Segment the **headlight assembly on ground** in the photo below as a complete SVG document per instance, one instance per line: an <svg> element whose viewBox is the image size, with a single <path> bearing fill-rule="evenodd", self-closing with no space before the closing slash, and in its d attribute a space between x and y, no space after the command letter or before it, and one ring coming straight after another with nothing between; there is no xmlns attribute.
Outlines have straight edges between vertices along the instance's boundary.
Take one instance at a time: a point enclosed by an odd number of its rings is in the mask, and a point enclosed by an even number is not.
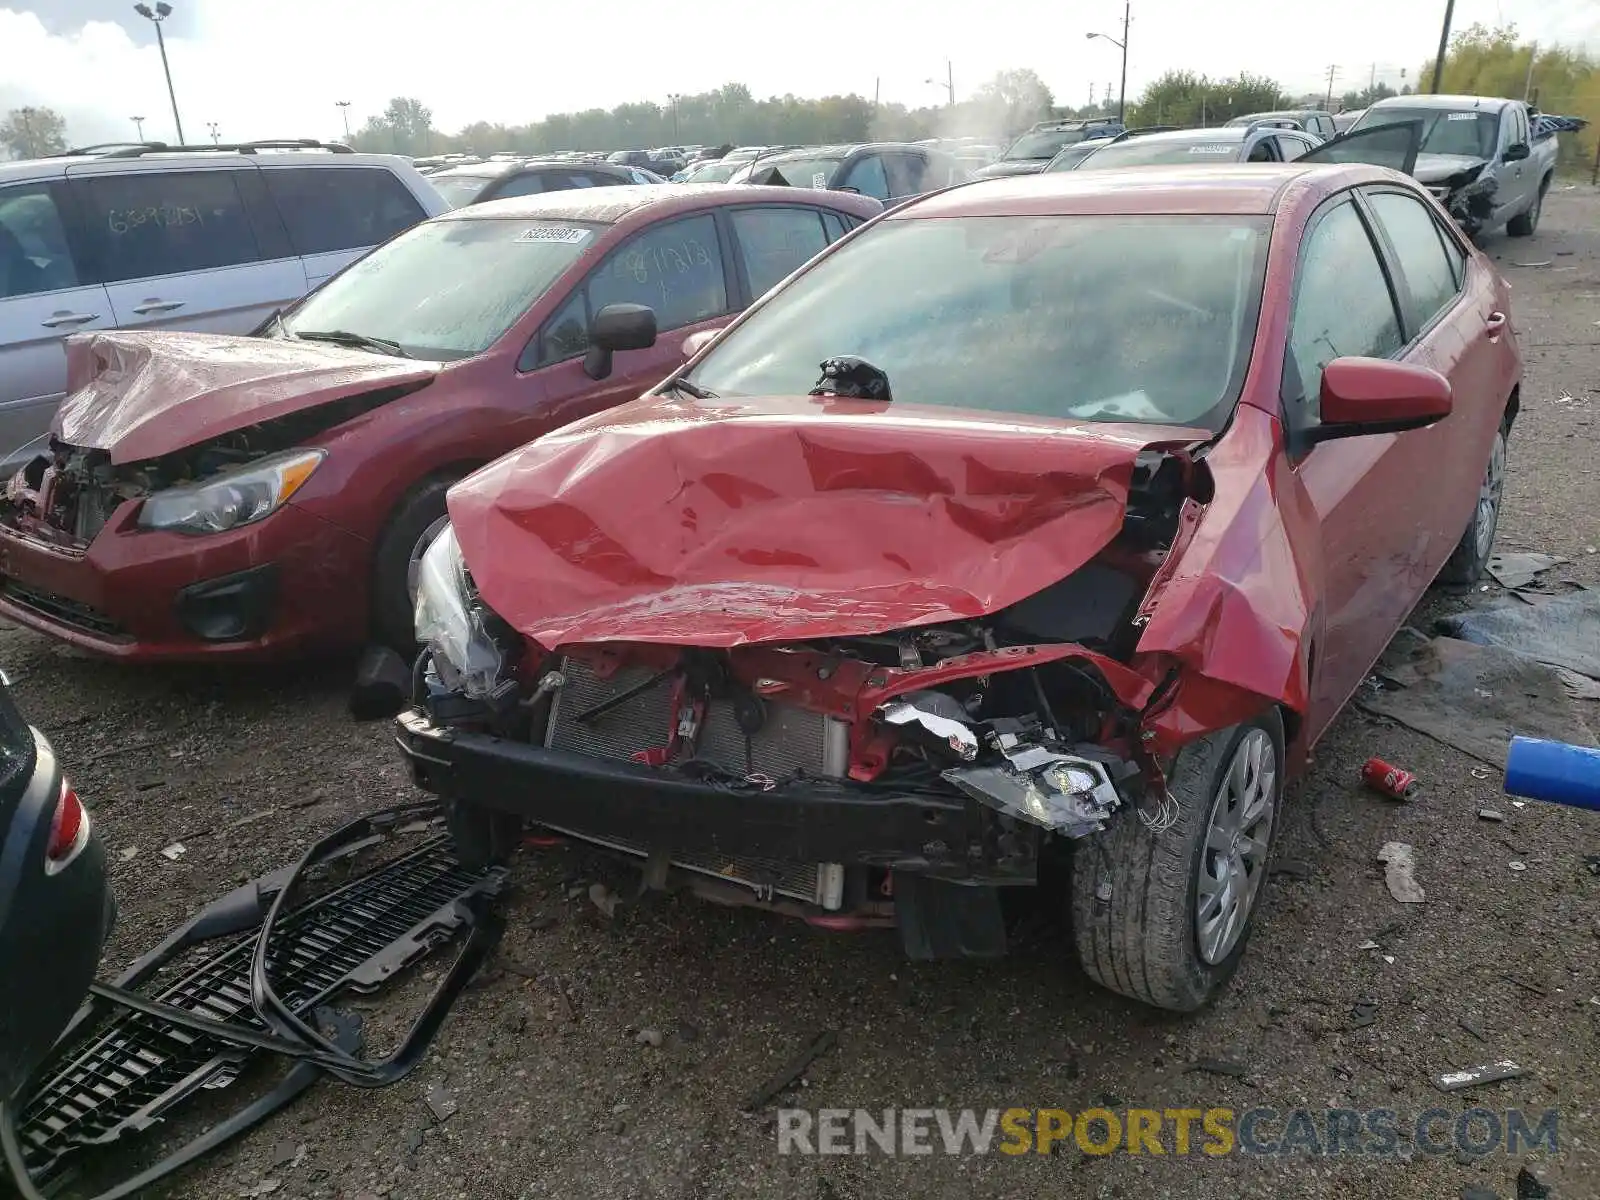
<svg viewBox="0 0 1600 1200"><path fill-rule="evenodd" d="M418 641L432 653L434 666L447 688L460 691L474 699L485 698L494 688L502 667L502 653L484 628L483 611L472 604L470 584L461 552L452 527L446 526L425 552L420 565L415 612L415 628Z"/></svg>
<svg viewBox="0 0 1600 1200"><path fill-rule="evenodd" d="M137 519L140 528L193 534L207 534L225 531L263 519L283 505L301 487L326 457L324 449L291 451L262 458L246 466L214 475L203 481L159 491L146 498Z"/></svg>

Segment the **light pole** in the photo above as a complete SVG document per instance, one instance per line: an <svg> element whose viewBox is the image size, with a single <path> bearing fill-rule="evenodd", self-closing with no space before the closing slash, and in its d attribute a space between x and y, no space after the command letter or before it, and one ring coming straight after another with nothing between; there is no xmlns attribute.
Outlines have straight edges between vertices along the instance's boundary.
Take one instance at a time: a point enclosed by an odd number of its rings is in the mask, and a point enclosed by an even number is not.
<svg viewBox="0 0 1600 1200"><path fill-rule="evenodd" d="M947 69L946 78L943 82L933 78L926 79L925 83L936 87L940 87L946 90L948 104L952 106L955 104L955 91L953 81L953 63L947 58Z"/></svg>
<svg viewBox="0 0 1600 1200"><path fill-rule="evenodd" d="M348 116L348 112L351 102L345 101L334 102L341 111L347 144L351 140L351 136Z"/></svg>
<svg viewBox="0 0 1600 1200"><path fill-rule="evenodd" d="M1119 101L1118 118L1119 122L1125 122L1126 80L1128 53L1127 49L1131 12L1131 0L1125 0L1123 38L1119 40L1106 34L1091 32L1085 35L1087 39L1101 38L1110 42L1122 51L1121 83L1119 89Z"/></svg>
<svg viewBox="0 0 1600 1200"><path fill-rule="evenodd" d="M136 138L138 142L142 143L144 139L142 128L142 124L145 118L141 116L134 116L130 118L136 127Z"/></svg>
<svg viewBox="0 0 1600 1200"><path fill-rule="evenodd" d="M167 85L179 144L183 144L184 138L168 61L165 49L161 24L173 11L171 5L162 0L158 0L153 9L145 3L134 4L134 11L149 20L154 24Z"/></svg>
<svg viewBox="0 0 1600 1200"><path fill-rule="evenodd" d="M668 95L671 106L673 121L673 139L675 144L679 139L679 111L678 106L682 95L678 93L672 93Z"/></svg>

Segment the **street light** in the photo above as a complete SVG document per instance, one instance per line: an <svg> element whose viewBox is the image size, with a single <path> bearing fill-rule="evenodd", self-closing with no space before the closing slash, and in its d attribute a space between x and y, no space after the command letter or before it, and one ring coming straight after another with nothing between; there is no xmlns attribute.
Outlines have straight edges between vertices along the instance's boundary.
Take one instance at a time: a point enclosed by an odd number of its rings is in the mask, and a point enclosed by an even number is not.
<svg viewBox="0 0 1600 1200"><path fill-rule="evenodd" d="M130 118L136 127L136 138L138 142L142 143L144 139L142 128L142 124L145 118L141 116L134 116Z"/></svg>
<svg viewBox="0 0 1600 1200"><path fill-rule="evenodd" d="M183 144L184 138L169 66L165 49L161 24L173 11L171 5L162 0L158 0L153 10L149 4L139 3L134 5L134 11L154 24L167 85L179 144Z"/></svg>
<svg viewBox="0 0 1600 1200"><path fill-rule="evenodd" d="M679 139L679 118L678 105L682 95L678 93L671 93L668 98L671 105L673 118L673 139L675 144Z"/></svg>
<svg viewBox="0 0 1600 1200"><path fill-rule="evenodd" d="M924 82L929 85L946 89L948 105L955 105L955 91L953 81L953 63L947 59L947 72L946 79L942 81L932 78L928 78Z"/></svg>
<svg viewBox="0 0 1600 1200"><path fill-rule="evenodd" d="M341 110L347 144L351 139L348 116L348 112L351 102L345 101L339 101L334 103Z"/></svg>
<svg viewBox="0 0 1600 1200"><path fill-rule="evenodd" d="M1119 89L1119 103L1118 118L1119 122L1125 122L1126 78L1128 53L1127 49L1130 20L1131 0L1125 0L1123 37L1120 41L1106 34L1093 32L1086 34L1087 39L1101 38L1110 42L1122 51L1121 83Z"/></svg>

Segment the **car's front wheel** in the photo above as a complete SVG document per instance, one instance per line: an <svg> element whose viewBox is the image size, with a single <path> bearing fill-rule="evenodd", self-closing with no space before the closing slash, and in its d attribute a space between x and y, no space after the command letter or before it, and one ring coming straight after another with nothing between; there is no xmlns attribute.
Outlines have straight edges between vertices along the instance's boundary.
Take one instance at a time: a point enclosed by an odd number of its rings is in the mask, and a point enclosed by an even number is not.
<svg viewBox="0 0 1600 1200"><path fill-rule="evenodd" d="M1073 932L1080 960L1088 975L1108 989L1161 1008L1188 1013L1210 1002L1235 972L1244 952L1264 887L1284 788L1284 730L1280 714L1273 709L1255 720L1210 734L1186 746L1177 757L1168 784L1169 800L1159 814L1152 803L1139 812L1125 811L1104 833L1075 846L1071 892Z"/></svg>
<svg viewBox="0 0 1600 1200"><path fill-rule="evenodd" d="M1449 585L1468 586L1476 584L1486 571L1491 556L1497 528L1507 468L1509 424L1502 424L1496 433L1471 519L1459 542L1437 577L1438 582Z"/></svg>
<svg viewBox="0 0 1600 1200"><path fill-rule="evenodd" d="M453 477L428 479L416 487L395 510L380 539L374 556L372 584L372 617L376 639L407 656L415 652L414 610L421 560L427 548L447 525L446 494L455 481Z"/></svg>

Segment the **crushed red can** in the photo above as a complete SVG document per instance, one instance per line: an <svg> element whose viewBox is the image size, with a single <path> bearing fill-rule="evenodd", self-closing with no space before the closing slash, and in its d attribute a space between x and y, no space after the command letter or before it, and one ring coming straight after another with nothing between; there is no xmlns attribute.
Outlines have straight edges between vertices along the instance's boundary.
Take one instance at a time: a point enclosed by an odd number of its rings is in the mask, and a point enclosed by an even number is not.
<svg viewBox="0 0 1600 1200"><path fill-rule="evenodd" d="M1421 788L1414 774L1374 756L1366 762L1361 771L1361 777L1368 786L1392 799L1403 801L1412 799Z"/></svg>

